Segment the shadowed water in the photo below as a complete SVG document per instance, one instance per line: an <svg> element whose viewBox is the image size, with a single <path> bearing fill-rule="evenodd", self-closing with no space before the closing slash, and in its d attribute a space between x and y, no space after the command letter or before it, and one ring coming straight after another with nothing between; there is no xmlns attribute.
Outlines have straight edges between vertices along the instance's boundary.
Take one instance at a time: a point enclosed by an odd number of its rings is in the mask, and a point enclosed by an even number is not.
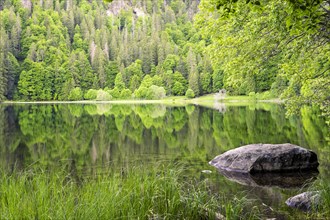
<svg viewBox="0 0 330 220"><path fill-rule="evenodd" d="M25 171L32 167L37 167L54 170L66 168L70 174L80 179L99 170L115 167L120 171L125 167L144 164L147 169L157 163L178 163L185 168L187 178L207 179L215 192L219 191L224 192L230 199L236 196L245 196L256 200L256 204L263 204L266 208L275 209L276 215L284 215L288 210L283 202L289 197L294 195L316 178L330 179L328 168L330 164L330 135L329 129L317 110L305 107L301 109L301 114L286 118L284 106L276 104L266 104L238 106L226 106L222 104L220 110L200 107L191 105L184 107L167 107L163 105L121 105L99 104L53 104L41 105L26 104L24 105L0 105L0 163L1 169L9 173L19 170ZM294 185L287 189L282 187L281 183L284 177L276 177L273 181L267 177L252 177L253 184L243 184L232 177L224 177L207 163L217 155L234 148L251 143L293 143L312 150L317 153L320 165L318 174L299 174L299 184Z"/></svg>

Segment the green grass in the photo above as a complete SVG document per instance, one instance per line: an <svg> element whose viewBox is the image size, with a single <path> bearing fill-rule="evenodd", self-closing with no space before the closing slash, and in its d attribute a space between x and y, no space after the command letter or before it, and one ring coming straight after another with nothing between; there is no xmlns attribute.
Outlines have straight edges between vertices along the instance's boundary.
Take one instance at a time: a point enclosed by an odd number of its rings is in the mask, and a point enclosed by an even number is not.
<svg viewBox="0 0 330 220"><path fill-rule="evenodd" d="M323 179L320 179L314 183L310 188L309 191L318 191L320 194L320 198L321 198L319 202L310 213L307 213L308 218L311 219L328 219L330 215L330 183L327 181Z"/></svg>
<svg viewBox="0 0 330 220"><path fill-rule="evenodd" d="M214 219L222 214L228 215L229 219L239 219L244 217L243 211L244 203L239 200L227 201L218 194L213 194L205 181L199 182L180 178L182 170L167 168L146 170L139 167L120 172L108 171L86 176L84 178L66 174L66 172L57 173L42 171L33 171L17 172L11 175L1 172L0 195L0 219ZM245 217L253 218L256 213L250 213Z"/></svg>
<svg viewBox="0 0 330 220"><path fill-rule="evenodd" d="M31 170L9 174L0 171L0 219L262 219L262 209L257 206L254 201L249 200L242 196L234 195L230 198L218 191L214 192L208 180L201 181L184 177L185 170L175 167L158 167L146 170L142 166L119 171L114 170L95 172L88 175L69 174L64 170L59 172ZM326 219L330 214L330 183L320 180L314 184L310 190L319 190L322 195L322 201L316 209L309 213L296 211L297 216L292 216L288 213L288 220L299 216L303 219ZM288 211L292 209L287 207Z"/></svg>

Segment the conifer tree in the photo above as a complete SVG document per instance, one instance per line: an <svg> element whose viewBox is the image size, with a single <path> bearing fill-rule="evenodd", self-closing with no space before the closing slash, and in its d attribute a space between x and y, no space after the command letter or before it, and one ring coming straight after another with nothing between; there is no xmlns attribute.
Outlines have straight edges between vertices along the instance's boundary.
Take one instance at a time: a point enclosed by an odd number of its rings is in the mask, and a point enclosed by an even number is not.
<svg viewBox="0 0 330 220"><path fill-rule="evenodd" d="M189 83L189 88L193 90L195 95L198 96L200 93L200 89L199 74L197 68L197 61L196 56L192 48L190 48L187 57L187 61L189 73L188 79Z"/></svg>

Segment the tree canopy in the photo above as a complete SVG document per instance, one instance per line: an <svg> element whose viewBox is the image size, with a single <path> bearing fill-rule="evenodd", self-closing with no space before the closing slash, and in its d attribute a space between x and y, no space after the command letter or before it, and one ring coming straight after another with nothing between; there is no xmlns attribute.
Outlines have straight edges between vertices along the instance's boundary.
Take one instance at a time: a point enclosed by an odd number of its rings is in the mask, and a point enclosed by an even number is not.
<svg viewBox="0 0 330 220"><path fill-rule="evenodd" d="M203 0L199 1L185 0L147 0L125 1L121 0L105 1L70 0L66 1L55 0L31 1L4 0L0 6L0 100L68 100L70 95L80 89L83 97L96 97L89 90L102 90L108 93L107 98L142 98L155 97L162 87L167 95L184 95L189 88L197 96L215 92L225 88L231 94L245 95L263 93L268 97L281 97L294 107L298 107L302 104L317 104L327 112L329 108L330 76L330 43L330 0L280 0L276 1L264 0Z"/></svg>
<svg viewBox="0 0 330 220"><path fill-rule="evenodd" d="M330 75L330 62L329 58L330 48L329 34L330 30L330 2L306 0L294 1L287 0L273 1L264 0L256 1L236 0L238 1L202 0L200 4L200 11L197 15L195 21L196 27L200 28L204 39L210 42L206 49L210 54L213 66L222 70L224 87L233 94L247 94L254 92L271 91L276 96L281 96L296 107L302 103L315 103L329 109Z"/></svg>

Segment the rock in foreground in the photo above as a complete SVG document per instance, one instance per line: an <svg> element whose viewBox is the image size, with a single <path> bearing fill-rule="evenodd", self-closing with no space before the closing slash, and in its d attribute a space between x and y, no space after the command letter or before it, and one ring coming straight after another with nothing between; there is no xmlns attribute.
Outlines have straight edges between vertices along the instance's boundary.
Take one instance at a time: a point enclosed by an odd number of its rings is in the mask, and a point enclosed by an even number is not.
<svg viewBox="0 0 330 220"><path fill-rule="evenodd" d="M320 193L316 191L312 191L314 192L306 192L302 193L290 198L285 202L288 206L299 209L303 211L311 211L312 209L316 209L319 203L320 199Z"/></svg>
<svg viewBox="0 0 330 220"><path fill-rule="evenodd" d="M216 157L211 161L209 163L219 169L232 172L252 173L265 172L284 172L308 170L316 170L318 166L317 155L311 151L298 146L286 143L288 144L256 144L246 145L226 152Z"/></svg>

